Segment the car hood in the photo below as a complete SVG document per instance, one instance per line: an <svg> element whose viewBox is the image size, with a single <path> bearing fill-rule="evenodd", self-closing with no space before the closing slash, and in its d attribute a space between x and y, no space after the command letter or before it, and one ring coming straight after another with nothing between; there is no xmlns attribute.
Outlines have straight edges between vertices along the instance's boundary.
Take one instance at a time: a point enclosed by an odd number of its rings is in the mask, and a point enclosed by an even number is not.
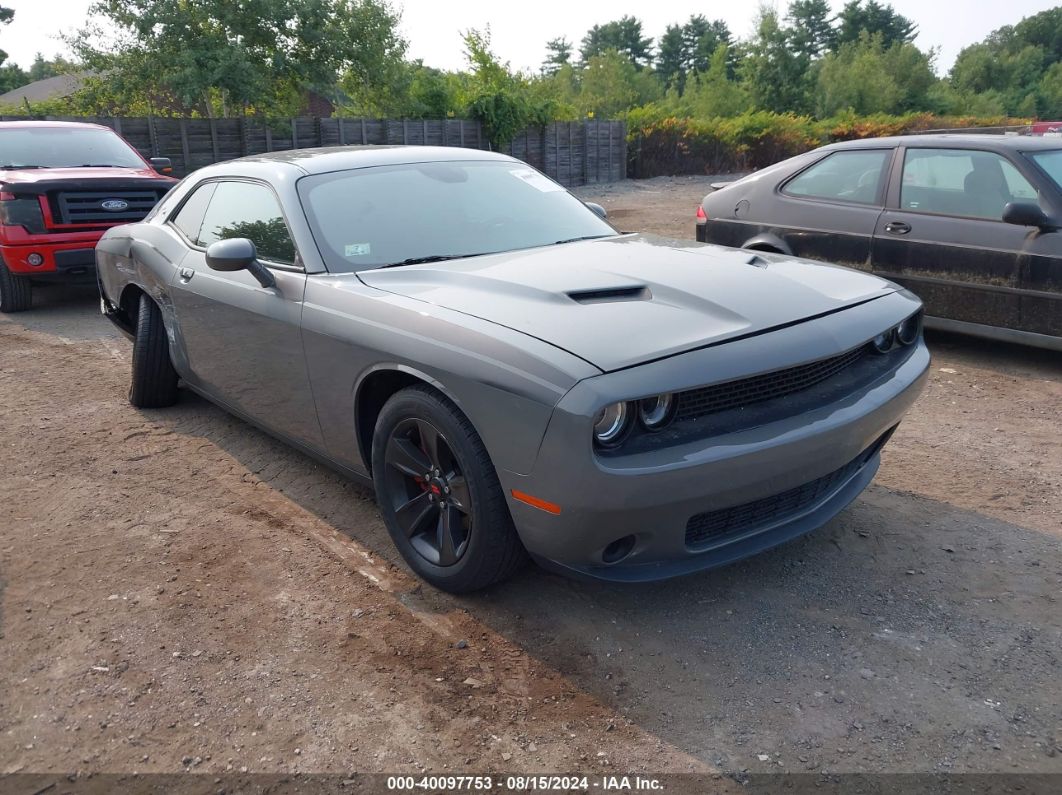
<svg viewBox="0 0 1062 795"><path fill-rule="evenodd" d="M369 286L461 312L531 335L578 356L606 372L812 318L894 292L896 285L871 275L841 267L787 257L637 234L436 263L363 271L356 275Z"/></svg>
<svg viewBox="0 0 1062 795"><path fill-rule="evenodd" d="M146 165L138 168L98 167L23 169L16 168L0 169L0 181L8 183L28 184L61 180L79 181L101 179L149 179L175 181L162 175Z"/></svg>

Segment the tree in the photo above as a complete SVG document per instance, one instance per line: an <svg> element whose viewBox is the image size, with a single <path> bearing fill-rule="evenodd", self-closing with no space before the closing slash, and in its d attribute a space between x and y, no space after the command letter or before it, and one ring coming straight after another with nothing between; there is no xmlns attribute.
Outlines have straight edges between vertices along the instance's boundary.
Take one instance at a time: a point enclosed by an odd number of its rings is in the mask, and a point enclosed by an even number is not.
<svg viewBox="0 0 1062 795"><path fill-rule="evenodd" d="M700 118L735 116L749 109L749 101L746 92L738 82L730 78L728 72L729 55L727 45L720 45L712 56L706 70L695 73L688 79L683 99L684 108L689 115Z"/></svg>
<svg viewBox="0 0 1062 795"><path fill-rule="evenodd" d="M555 74L564 66L570 64L573 51L573 45L565 36L549 40L546 45L547 56L541 67L542 73L547 76Z"/></svg>
<svg viewBox="0 0 1062 795"><path fill-rule="evenodd" d="M726 23L721 20L709 21L702 15L692 15L684 25L669 25L660 40L656 63L656 71L665 89L673 89L681 96L690 75L707 71L713 54L722 46L730 46L731 36ZM728 68L733 76L733 59L728 49Z"/></svg>
<svg viewBox="0 0 1062 795"><path fill-rule="evenodd" d="M653 42L652 38L643 36L642 23L637 18L624 15L621 19L592 27L582 39L580 50L581 60L585 65L593 56L602 54L609 50L614 50L626 56L638 70L652 63L651 51Z"/></svg>
<svg viewBox="0 0 1062 795"><path fill-rule="evenodd" d="M668 25L663 36L660 37L656 62L656 72L664 88L669 89L673 88L681 95L685 78L685 44L682 27L678 25Z"/></svg>
<svg viewBox="0 0 1062 795"><path fill-rule="evenodd" d="M792 30L792 46L800 54L810 59L816 59L835 47L837 34L832 24L831 10L828 0L795 0L789 6L787 18Z"/></svg>
<svg viewBox="0 0 1062 795"><path fill-rule="evenodd" d="M883 5L873 0L849 0L837 17L839 24L836 37L836 45L857 42L862 33L881 34L883 45L887 48L896 43L913 41L917 32L917 26L909 19L895 12L891 5Z"/></svg>
<svg viewBox="0 0 1062 795"><path fill-rule="evenodd" d="M599 118L611 118L633 107L651 102L659 98L661 94L659 81L646 70L639 71L626 55L612 49L603 53L592 56L583 70L578 101L583 112Z"/></svg>
<svg viewBox="0 0 1062 795"><path fill-rule="evenodd" d="M348 85L356 89L372 85L389 73L404 54L405 43L397 33L398 17L383 0L268 0L172 2L168 0L98 0L89 11L95 20L70 41L87 68L107 77L100 82L122 103L139 99L193 109L210 116L245 110L288 114L299 112L306 89L331 90L341 73Z"/></svg>
<svg viewBox="0 0 1062 795"><path fill-rule="evenodd" d="M756 28L756 36L748 45L740 70L743 86L748 93L753 107L778 113L805 113L809 108L809 62L807 57L794 51L791 45L789 32L780 26L777 13L772 7L761 6Z"/></svg>
<svg viewBox="0 0 1062 795"><path fill-rule="evenodd" d="M964 98L990 97L1009 115L1054 115L1056 91L1048 79L1049 75L1058 75L1053 65L1062 62L1062 7L1048 10L1024 19L1015 26L1006 26L994 31L981 42L966 47L959 54L950 74L950 82L956 94Z"/></svg>
<svg viewBox="0 0 1062 795"><path fill-rule="evenodd" d="M34 60L29 69L27 75L30 82L46 79L71 72L76 68L75 64L61 57L57 57L47 61L39 51L35 56Z"/></svg>
<svg viewBox="0 0 1062 795"><path fill-rule="evenodd" d="M683 27L684 53L684 67L687 73L707 71L712 57L721 45L730 47L732 39L728 26L723 20L708 21L703 15L692 15ZM728 60L728 69L733 65Z"/></svg>
<svg viewBox="0 0 1062 795"><path fill-rule="evenodd" d="M830 53L822 59L817 77L816 94L816 109L819 117L827 117L848 109L863 115L875 113L899 113L926 108L928 101L928 91L935 82L930 58L909 43L897 41L886 49L882 33L869 34L864 31L857 42L841 44L836 52Z"/></svg>
<svg viewBox="0 0 1062 795"><path fill-rule="evenodd" d="M16 64L6 64L8 54L0 48L0 94L23 85L29 81L25 72ZM0 6L0 25L7 25L13 20L14 10L7 7Z"/></svg>

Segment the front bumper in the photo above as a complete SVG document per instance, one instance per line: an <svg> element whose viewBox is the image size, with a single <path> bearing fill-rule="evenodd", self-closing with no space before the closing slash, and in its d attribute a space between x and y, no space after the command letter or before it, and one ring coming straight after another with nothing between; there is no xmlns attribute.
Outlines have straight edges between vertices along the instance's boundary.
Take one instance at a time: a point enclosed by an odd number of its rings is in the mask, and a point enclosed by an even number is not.
<svg viewBox="0 0 1062 795"><path fill-rule="evenodd" d="M630 456L600 458L591 451L585 417L593 378L581 383L558 404L531 474L500 473L516 526L529 552L546 565L591 578L628 582L657 580L722 565L772 547L821 526L851 502L870 482L878 468L880 448L923 389L929 366L929 352L920 340L900 366L840 401L753 428ZM827 350L852 340L850 315L843 313L772 334L689 354L646 367L599 377L601 381L627 380L629 391L636 380L672 384L680 372L690 379L714 366L724 370L757 361L768 372L772 361L795 361L793 350ZM874 301L857 314L871 337L885 313L917 309L917 303L899 297ZM556 504L561 513L554 515L511 498L512 488ZM706 517L717 525L721 516L728 531L691 540L690 527ZM629 554L608 564L610 544L634 536ZM585 448L573 443L573 439L586 439Z"/></svg>
<svg viewBox="0 0 1062 795"><path fill-rule="evenodd" d="M8 268L12 273L38 279L82 281L93 281L96 270L94 247L101 233L94 233L90 235L78 235L76 239L59 242L51 241L14 245L0 245L0 254ZM30 254L38 254L43 260L40 265L32 265L29 261ZM69 238L75 236L65 235L63 237Z"/></svg>

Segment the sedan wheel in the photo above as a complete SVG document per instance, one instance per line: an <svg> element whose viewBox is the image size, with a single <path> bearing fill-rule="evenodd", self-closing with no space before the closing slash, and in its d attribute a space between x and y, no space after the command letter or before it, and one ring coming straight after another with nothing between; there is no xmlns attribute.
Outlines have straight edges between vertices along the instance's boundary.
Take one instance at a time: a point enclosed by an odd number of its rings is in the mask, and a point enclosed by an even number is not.
<svg viewBox="0 0 1062 795"><path fill-rule="evenodd" d="M459 593L476 590L511 576L526 560L526 554L517 534L493 464L472 424L450 401L428 387L411 387L394 394L380 413L373 436L372 469L378 502L389 533L402 556L417 574L440 589Z"/></svg>

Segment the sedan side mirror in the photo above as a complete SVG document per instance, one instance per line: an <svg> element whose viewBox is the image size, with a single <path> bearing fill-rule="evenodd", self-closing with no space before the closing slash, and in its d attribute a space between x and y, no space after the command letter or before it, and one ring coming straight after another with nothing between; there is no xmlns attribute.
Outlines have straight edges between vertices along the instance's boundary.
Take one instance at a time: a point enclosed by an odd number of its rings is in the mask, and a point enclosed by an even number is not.
<svg viewBox="0 0 1062 795"><path fill-rule="evenodd" d="M168 176L172 174L173 169L171 159L166 157L152 157L149 161L152 167L159 173Z"/></svg>
<svg viewBox="0 0 1062 795"><path fill-rule="evenodd" d="M232 238L216 241L209 245L206 251L206 263L211 269L223 272L246 270L264 287L268 288L276 286L275 276L258 261L255 244L248 238Z"/></svg>
<svg viewBox="0 0 1062 795"><path fill-rule="evenodd" d="M593 202L585 202L586 206L598 215L603 219L607 219L607 212L605 208L601 205Z"/></svg>
<svg viewBox="0 0 1062 795"><path fill-rule="evenodd" d="M1054 221L1036 204L1029 202L1011 202L1006 204L1002 216L1004 222L1017 225L1036 227L1043 231L1055 231L1059 225Z"/></svg>

